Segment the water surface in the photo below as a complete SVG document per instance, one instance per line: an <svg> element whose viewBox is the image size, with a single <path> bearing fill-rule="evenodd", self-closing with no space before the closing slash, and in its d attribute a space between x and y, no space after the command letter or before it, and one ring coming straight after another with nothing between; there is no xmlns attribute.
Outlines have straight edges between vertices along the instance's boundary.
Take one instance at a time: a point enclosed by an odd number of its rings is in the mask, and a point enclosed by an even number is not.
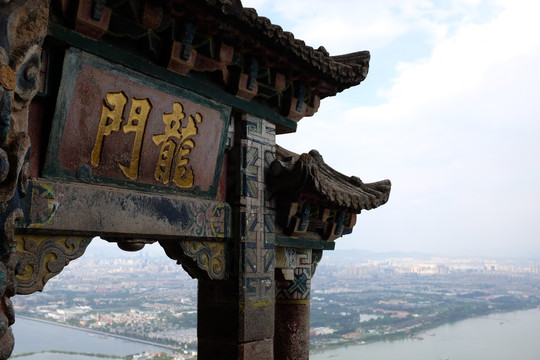
<svg viewBox="0 0 540 360"><path fill-rule="evenodd" d="M485 359L494 360L540 360L540 309L498 314L464 320L451 324L444 325L420 335L424 340L410 339L353 346L311 355L310 360L336 359L343 360L389 360L393 359L408 360L481 360Z"/></svg>

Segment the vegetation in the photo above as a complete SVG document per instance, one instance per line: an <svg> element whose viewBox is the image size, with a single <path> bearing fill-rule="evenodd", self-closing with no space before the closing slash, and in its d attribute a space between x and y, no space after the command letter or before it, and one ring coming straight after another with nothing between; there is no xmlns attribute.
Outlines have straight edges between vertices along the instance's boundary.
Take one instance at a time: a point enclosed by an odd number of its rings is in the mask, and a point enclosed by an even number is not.
<svg viewBox="0 0 540 360"><path fill-rule="evenodd" d="M455 293L448 291L437 291L437 287L450 287L449 284L425 286L429 282L435 282L427 276L425 281L418 281L415 287L406 286L408 291L404 291L394 284L385 290L371 290L361 291L353 290L314 296L312 301L311 316L311 329L330 328L334 332L319 335L315 332L311 337L311 347L313 351L359 343L394 340L417 336L423 332L445 324L498 312L506 312L532 308L540 306L540 297L510 292L496 287L487 292L474 290ZM361 318L371 318L366 321Z"/></svg>
<svg viewBox="0 0 540 360"><path fill-rule="evenodd" d="M43 350L45 351L24 353L16 355L11 356L11 358L22 358L30 356L37 354L41 354L50 353L55 354L78 355L90 357L110 359L122 359L127 360L127 357L96 353L76 352L72 351L50 350ZM172 358L166 359L159 359L162 360L171 360Z"/></svg>

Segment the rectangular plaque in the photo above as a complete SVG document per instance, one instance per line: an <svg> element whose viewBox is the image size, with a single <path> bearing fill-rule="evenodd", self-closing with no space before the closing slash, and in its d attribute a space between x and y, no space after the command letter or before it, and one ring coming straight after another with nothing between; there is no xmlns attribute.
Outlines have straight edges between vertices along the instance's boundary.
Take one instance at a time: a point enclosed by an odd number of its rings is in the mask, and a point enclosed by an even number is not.
<svg viewBox="0 0 540 360"><path fill-rule="evenodd" d="M107 183L150 191L183 192L197 197L215 198L220 174L230 113L230 107L193 93L181 88L136 72L75 49L71 49L66 52L63 71L44 172L44 177L76 180L91 183Z"/></svg>

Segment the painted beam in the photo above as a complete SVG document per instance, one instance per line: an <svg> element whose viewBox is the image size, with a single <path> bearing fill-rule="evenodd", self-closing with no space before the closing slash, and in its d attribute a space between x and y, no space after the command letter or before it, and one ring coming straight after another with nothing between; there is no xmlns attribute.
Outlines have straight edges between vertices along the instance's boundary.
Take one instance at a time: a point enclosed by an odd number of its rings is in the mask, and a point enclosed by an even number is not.
<svg viewBox="0 0 540 360"><path fill-rule="evenodd" d="M170 238L209 239L216 241L230 237L231 219L230 205L221 202L193 199L171 195L163 196L131 191L124 189L84 184L57 182L40 179L34 179L29 182L27 196L22 200L25 222L17 225L18 233L57 234L74 234L115 238L166 239Z"/></svg>
<svg viewBox="0 0 540 360"><path fill-rule="evenodd" d="M334 250L335 246L335 242L331 241L331 242L301 238L283 237L276 237L276 245L285 247L289 247L307 249L332 250Z"/></svg>

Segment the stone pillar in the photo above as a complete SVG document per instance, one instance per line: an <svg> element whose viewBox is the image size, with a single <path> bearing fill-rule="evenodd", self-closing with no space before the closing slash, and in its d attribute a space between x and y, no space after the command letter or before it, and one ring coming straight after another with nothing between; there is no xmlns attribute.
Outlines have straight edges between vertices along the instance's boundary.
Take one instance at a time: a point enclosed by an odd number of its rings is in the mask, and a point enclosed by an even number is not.
<svg viewBox="0 0 540 360"><path fill-rule="evenodd" d="M276 305L274 347L274 355L276 360L304 360L309 359L310 304L310 292L312 272L312 250L280 247L276 250Z"/></svg>
<svg viewBox="0 0 540 360"><path fill-rule="evenodd" d="M275 125L256 117L243 115L235 118L235 143L229 155L229 172L227 200L233 208L233 235L228 245L228 257L231 268L228 280L219 281L199 280L198 307L198 325L199 359L247 359L268 360L273 359L274 311L275 288L274 283L275 251L275 210L266 193L266 170L275 157Z"/></svg>

